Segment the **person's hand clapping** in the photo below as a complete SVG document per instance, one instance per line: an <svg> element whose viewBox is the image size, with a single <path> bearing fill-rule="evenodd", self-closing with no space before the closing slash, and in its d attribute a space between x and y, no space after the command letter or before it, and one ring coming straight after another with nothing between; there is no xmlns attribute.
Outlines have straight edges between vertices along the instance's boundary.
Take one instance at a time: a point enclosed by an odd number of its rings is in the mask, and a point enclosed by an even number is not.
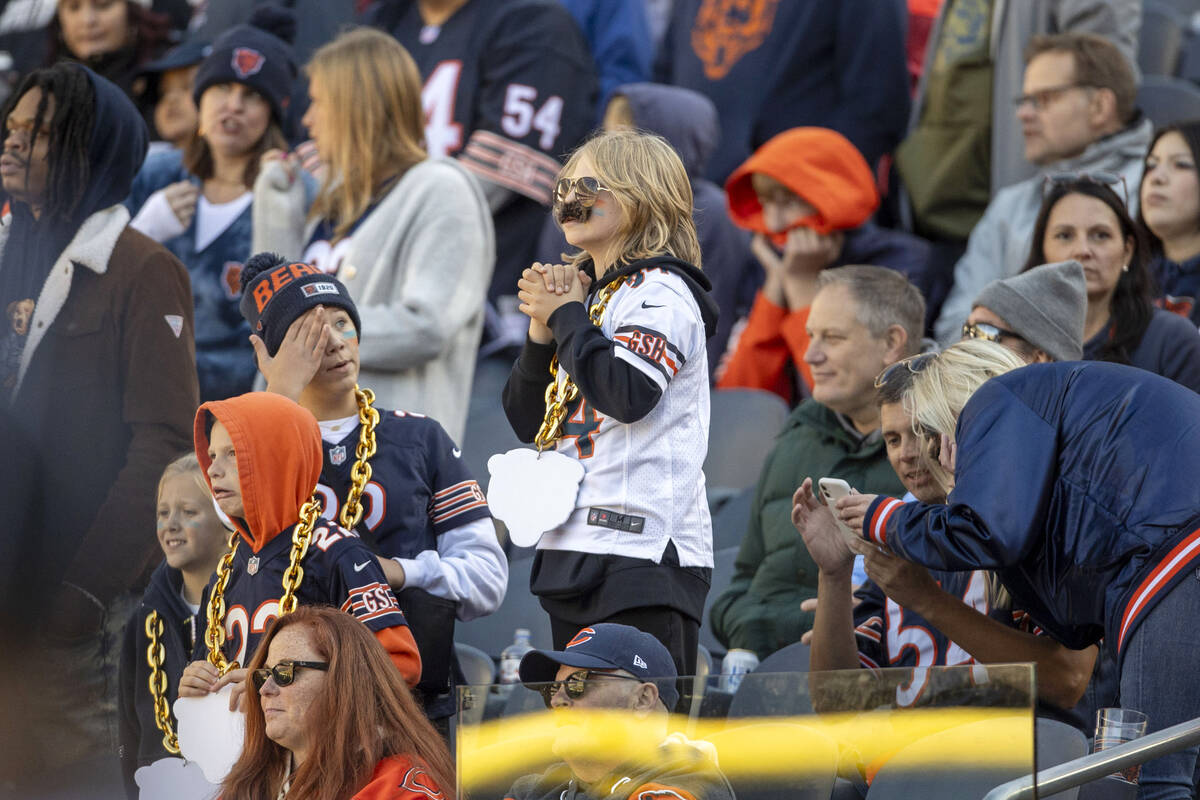
<svg viewBox="0 0 1200 800"><path fill-rule="evenodd" d="M255 334L251 335L250 340L254 349L259 370L267 381L267 390L297 400L301 392L316 374L320 367L333 333L327 321L323 306L318 306L306 312L292 322L275 356L270 355L262 338Z"/></svg>

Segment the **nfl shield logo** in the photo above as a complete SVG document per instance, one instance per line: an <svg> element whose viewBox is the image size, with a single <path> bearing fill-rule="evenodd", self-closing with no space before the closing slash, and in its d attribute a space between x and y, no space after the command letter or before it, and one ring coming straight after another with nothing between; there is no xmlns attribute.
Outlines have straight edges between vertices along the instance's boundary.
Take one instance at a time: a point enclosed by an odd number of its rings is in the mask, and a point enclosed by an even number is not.
<svg viewBox="0 0 1200 800"><path fill-rule="evenodd" d="M242 47L234 49L231 65L239 77L243 79L258 73L265 63L265 57L257 50Z"/></svg>
<svg viewBox="0 0 1200 800"><path fill-rule="evenodd" d="M247 573L252 576L256 574L259 568L260 560L257 556L249 558L247 565Z"/></svg>
<svg viewBox="0 0 1200 800"><path fill-rule="evenodd" d="M329 450L331 465L337 466L342 464L345 462L347 453L345 445L340 445Z"/></svg>

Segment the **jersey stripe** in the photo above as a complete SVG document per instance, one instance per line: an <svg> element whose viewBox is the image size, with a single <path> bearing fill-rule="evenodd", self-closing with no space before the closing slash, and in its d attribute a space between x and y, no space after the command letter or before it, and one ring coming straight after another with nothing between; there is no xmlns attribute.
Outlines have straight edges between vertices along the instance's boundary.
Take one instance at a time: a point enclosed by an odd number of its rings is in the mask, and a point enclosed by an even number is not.
<svg viewBox="0 0 1200 800"><path fill-rule="evenodd" d="M1123 647L1126 635L1136 620L1148 607L1152 598L1163 588L1170 583L1171 579L1196 558L1200 556L1200 529L1197 529L1180 541L1151 572L1133 594L1122 618L1122 623L1119 631L1117 648L1119 653Z"/></svg>
<svg viewBox="0 0 1200 800"><path fill-rule="evenodd" d="M554 184L561 165L554 159L528 146L486 130L475 130L459 158L462 163L476 173L545 205L550 205Z"/></svg>
<svg viewBox="0 0 1200 800"><path fill-rule="evenodd" d="M880 545L886 545L886 524L892 513L904 504L902 501L892 498L888 498L878 506L865 531L869 539Z"/></svg>
<svg viewBox="0 0 1200 800"><path fill-rule="evenodd" d="M487 506L486 499L476 480L466 480L445 488L434 495L431 507L430 515L435 525L439 525L455 517L478 508L483 508Z"/></svg>

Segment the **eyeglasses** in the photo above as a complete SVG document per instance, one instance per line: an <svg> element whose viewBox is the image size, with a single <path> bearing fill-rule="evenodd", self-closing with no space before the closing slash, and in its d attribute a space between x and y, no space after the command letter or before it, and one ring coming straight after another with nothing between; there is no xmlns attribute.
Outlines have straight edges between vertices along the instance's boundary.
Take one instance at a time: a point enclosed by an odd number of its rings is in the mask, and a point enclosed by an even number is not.
<svg viewBox="0 0 1200 800"><path fill-rule="evenodd" d="M1018 111L1027 104L1031 104L1036 112L1044 111L1053 99L1065 92L1074 89L1093 89L1098 87L1087 84L1065 84L1037 90L1019 96L1013 99L1013 104Z"/></svg>
<svg viewBox="0 0 1200 800"><path fill-rule="evenodd" d="M1046 176L1043 181L1043 197L1047 196L1055 187L1067 184L1080 183L1089 183L1104 186L1115 192L1115 186L1120 185L1122 192L1122 200L1128 209L1128 193L1125 178L1121 174L1103 171L1095 172L1067 172L1053 173Z"/></svg>
<svg viewBox="0 0 1200 800"><path fill-rule="evenodd" d="M577 201L584 207L591 207L595 203L600 191L611 191L599 183L595 177L583 176L574 179L568 178L561 178L556 185L553 198L555 203L563 203L574 188Z"/></svg>
<svg viewBox="0 0 1200 800"><path fill-rule="evenodd" d="M1012 337L1026 341L1025 337L1019 334L988 323L965 323L962 327L962 337L967 338L984 340L1000 344L1002 337Z"/></svg>
<svg viewBox="0 0 1200 800"><path fill-rule="evenodd" d="M898 370L906 368L911 373L915 374L924 370L939 353L933 352L927 352L914 355L893 363L880 372L873 383L876 389L882 388L898 375Z"/></svg>
<svg viewBox="0 0 1200 800"><path fill-rule="evenodd" d="M553 697L557 694L560 688L565 689L567 696L572 700L578 700L583 696L587 688L587 682L597 678L607 678L644 682L636 677L589 670L582 670L571 674L564 681L556 681L541 685L538 690L542 696L547 708L551 707Z"/></svg>
<svg viewBox="0 0 1200 800"><path fill-rule="evenodd" d="M283 661L271 668L260 668L252 671L251 678L256 690L261 691L268 678L273 678L278 687L286 687L295 681L295 670L300 669L310 669L327 671L329 667L329 662L287 661Z"/></svg>

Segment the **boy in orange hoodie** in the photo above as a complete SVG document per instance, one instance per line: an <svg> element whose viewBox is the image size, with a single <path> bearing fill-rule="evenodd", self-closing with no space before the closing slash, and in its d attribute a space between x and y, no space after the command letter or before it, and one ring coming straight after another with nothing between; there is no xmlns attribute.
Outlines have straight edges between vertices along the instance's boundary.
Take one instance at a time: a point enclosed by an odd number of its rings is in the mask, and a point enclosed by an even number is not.
<svg viewBox="0 0 1200 800"><path fill-rule="evenodd" d="M906 233L876 227L869 220L881 202L870 167L854 145L842 135L826 128L803 127L782 132L765 143L727 179L725 189L729 212L734 224L754 232L751 249L764 268L765 280L732 353L718 370L717 388L758 388L775 392L794 405L810 392L813 380L804 358L809 341L806 329L809 308L817 289L817 276L823 269L850 264L865 264L895 269L908 277L927 295L928 290L919 278L926 272L931 253L929 243Z"/></svg>
<svg viewBox="0 0 1200 800"><path fill-rule="evenodd" d="M235 682L230 708L237 708L247 671L239 667L255 649L270 620L288 611L288 604L332 605L354 615L372 630L410 686L417 684L422 666L413 637L377 560L356 534L318 516L319 504L312 499L322 468L321 438L316 418L294 402L277 394L260 392L202 404L195 417L194 436L196 453L218 506L231 519L237 534L231 537L233 551L225 557L205 591L200 612L202 620L219 619L220 625L208 624L179 683L179 696L201 696Z"/></svg>

